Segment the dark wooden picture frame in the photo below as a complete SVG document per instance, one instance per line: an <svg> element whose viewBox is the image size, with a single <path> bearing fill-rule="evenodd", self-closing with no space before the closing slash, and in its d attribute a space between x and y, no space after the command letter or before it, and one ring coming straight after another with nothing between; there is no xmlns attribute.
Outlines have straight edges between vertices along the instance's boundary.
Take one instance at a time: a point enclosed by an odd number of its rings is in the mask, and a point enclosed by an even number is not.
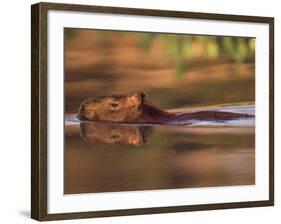
<svg viewBox="0 0 281 224"><path fill-rule="evenodd" d="M32 30L31 35L32 44L31 45L31 56L32 60L31 69L32 85L31 98L32 137L31 158L32 162L31 167L31 197L31 218L41 221L52 220L115 216L146 214L193 211L248 207L269 206L274 206L274 18L266 17L231 15L174 11L151 10L145 9L108 7L98 6L80 5L47 3L39 3L31 6L31 26ZM207 204L201 205L173 206L169 207L147 208L132 209L120 210L96 211L56 214L48 214L47 207L47 156L48 152L47 147L47 126L48 122L47 117L47 41L47 14L49 10L56 10L106 13L164 17L171 18L191 18L213 20L219 20L262 23L269 24L269 69L270 79L269 84L270 94L270 129L269 138L270 142L269 149L269 200L259 201Z"/></svg>

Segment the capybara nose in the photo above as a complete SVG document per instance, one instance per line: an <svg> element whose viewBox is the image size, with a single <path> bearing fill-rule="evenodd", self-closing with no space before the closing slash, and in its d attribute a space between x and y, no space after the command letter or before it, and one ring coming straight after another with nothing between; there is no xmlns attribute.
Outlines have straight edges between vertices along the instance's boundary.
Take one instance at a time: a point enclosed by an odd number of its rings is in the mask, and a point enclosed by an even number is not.
<svg viewBox="0 0 281 224"><path fill-rule="evenodd" d="M82 102L82 104L80 106L78 114L78 118L82 120L84 119L88 119L93 112L90 113L87 102Z"/></svg>
<svg viewBox="0 0 281 224"><path fill-rule="evenodd" d="M85 119L86 118L85 113L84 105L80 105L80 107L78 113L78 117L81 121L81 119Z"/></svg>

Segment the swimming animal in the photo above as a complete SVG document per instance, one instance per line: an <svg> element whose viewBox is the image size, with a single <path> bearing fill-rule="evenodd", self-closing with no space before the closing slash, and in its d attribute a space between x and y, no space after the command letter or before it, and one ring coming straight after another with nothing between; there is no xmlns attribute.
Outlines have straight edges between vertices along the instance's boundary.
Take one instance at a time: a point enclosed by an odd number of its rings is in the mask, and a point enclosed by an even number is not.
<svg viewBox="0 0 281 224"><path fill-rule="evenodd" d="M105 96L94 99L88 99L82 102L78 112L78 116L80 120L101 121L109 122L126 123L135 123L140 124L144 123L159 124L165 123L173 121L192 120L212 120L219 121L236 119L241 118L249 118L254 117L254 115L237 113L205 110L201 111L182 113L181 114L169 112L161 109L153 105L146 98L146 94L142 92L125 95L119 95Z"/></svg>

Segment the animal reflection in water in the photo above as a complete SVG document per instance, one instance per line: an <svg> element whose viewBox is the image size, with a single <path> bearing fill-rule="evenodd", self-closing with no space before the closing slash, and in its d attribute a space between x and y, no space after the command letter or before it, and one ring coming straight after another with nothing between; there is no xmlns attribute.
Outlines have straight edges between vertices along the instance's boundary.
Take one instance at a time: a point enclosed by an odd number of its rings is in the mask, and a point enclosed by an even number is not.
<svg viewBox="0 0 281 224"><path fill-rule="evenodd" d="M93 123L87 122L89 123L80 123L80 132L83 139L88 142L101 142L107 144L122 144L133 145L138 146L146 143L154 128L147 126L126 126L117 124L101 123Z"/></svg>

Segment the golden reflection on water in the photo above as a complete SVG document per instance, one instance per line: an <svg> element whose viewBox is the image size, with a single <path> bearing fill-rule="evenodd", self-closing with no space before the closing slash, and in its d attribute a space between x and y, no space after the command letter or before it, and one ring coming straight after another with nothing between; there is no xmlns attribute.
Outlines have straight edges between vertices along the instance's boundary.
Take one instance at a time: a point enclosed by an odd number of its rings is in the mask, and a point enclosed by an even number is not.
<svg viewBox="0 0 281 224"><path fill-rule="evenodd" d="M152 132L153 128L148 126L128 126L116 124L100 123L96 123L84 122L80 124L80 132L82 137L84 141L95 143L95 142L99 141L106 144L124 144L135 145L137 146L146 143L149 136Z"/></svg>
<svg viewBox="0 0 281 224"><path fill-rule="evenodd" d="M160 189L199 187L245 185L255 184L255 170L254 127L198 127L176 126L155 126L152 135L150 129L141 129L141 127L111 126L93 124L91 125L81 125L82 129L78 125L66 126L65 151L65 194L99 192L126 191Z"/></svg>

